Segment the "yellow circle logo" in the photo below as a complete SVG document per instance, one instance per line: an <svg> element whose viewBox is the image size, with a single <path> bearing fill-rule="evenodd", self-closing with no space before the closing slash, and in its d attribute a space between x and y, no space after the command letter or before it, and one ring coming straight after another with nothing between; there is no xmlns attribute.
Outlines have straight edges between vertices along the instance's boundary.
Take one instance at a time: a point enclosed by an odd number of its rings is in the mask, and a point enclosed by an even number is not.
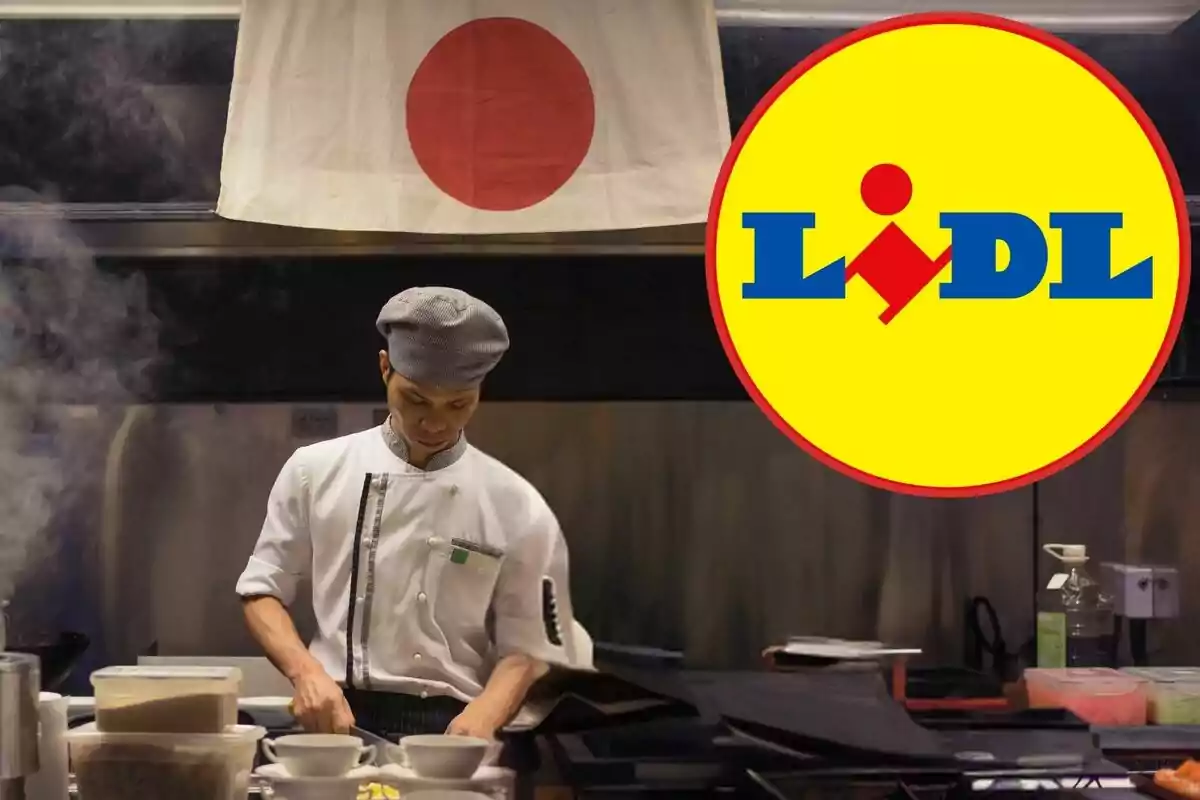
<svg viewBox="0 0 1200 800"><path fill-rule="evenodd" d="M718 181L708 224L708 287L713 314L727 354L752 397L783 432L829 466L878 487L925 496L972 496L1010 489L1047 477L1085 456L1124 422L1160 376L1180 327L1190 276L1190 229L1180 181L1163 143L1144 112L1110 74L1072 46L1035 28L984 14L916 14L865 27L826 46L800 64L760 103L735 140Z"/></svg>

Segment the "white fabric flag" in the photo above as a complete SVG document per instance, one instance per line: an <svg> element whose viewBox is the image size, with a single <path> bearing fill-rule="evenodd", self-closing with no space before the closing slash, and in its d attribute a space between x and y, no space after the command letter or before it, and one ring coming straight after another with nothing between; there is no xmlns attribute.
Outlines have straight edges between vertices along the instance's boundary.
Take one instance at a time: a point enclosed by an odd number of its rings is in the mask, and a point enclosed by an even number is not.
<svg viewBox="0 0 1200 800"><path fill-rule="evenodd" d="M233 219L291 226L346 230L477 234L637 228L703 222L730 136L713 0L244 0L223 161L219 215Z"/></svg>

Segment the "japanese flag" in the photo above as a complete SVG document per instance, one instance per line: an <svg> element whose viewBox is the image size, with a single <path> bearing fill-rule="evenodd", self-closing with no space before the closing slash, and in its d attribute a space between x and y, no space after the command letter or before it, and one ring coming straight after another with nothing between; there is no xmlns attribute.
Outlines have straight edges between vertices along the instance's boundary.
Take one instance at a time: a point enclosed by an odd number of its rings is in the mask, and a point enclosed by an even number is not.
<svg viewBox="0 0 1200 800"><path fill-rule="evenodd" d="M292 226L349 230L481 234L636 228L702 222L730 135L712 0L244 0L223 159L219 214L232 219Z"/></svg>

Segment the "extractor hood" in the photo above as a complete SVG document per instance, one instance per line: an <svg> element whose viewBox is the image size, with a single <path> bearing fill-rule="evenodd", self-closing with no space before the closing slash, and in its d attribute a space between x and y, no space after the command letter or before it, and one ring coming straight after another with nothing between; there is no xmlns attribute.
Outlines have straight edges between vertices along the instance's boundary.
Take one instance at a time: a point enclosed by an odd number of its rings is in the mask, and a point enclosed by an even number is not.
<svg viewBox="0 0 1200 800"><path fill-rule="evenodd" d="M0 203L0 216L12 221L61 221L98 257L171 259L200 257L229 259L279 257L400 256L464 255L469 256L659 256L702 255L704 251L704 225L695 225L635 230L568 233L473 236L447 236L394 233L367 233L293 228L232 221L217 216L207 204L173 203L151 204L78 204Z"/></svg>
<svg viewBox="0 0 1200 800"><path fill-rule="evenodd" d="M990 13L1021 20L1053 31L1077 33L1168 33L1200 11L1200 0L960 0L950 3L933 0L716 0L718 19L722 25L741 26L852 28L884 18L912 12L957 10ZM53 18L237 18L241 3L228 0L184 0L178 3L159 0L0 0L0 17Z"/></svg>
<svg viewBox="0 0 1200 800"><path fill-rule="evenodd" d="M290 228L226 220L216 215L207 205L174 203L141 206L133 204L81 204L53 205L0 203L0 217L34 220L50 217L64 221L98 257L171 259L184 258L230 258L375 256L617 256L704 256L705 227L699 224L666 228L568 233L471 236L444 236L395 233L368 233ZM1200 226L1200 197L1189 197L1188 208L1193 227Z"/></svg>

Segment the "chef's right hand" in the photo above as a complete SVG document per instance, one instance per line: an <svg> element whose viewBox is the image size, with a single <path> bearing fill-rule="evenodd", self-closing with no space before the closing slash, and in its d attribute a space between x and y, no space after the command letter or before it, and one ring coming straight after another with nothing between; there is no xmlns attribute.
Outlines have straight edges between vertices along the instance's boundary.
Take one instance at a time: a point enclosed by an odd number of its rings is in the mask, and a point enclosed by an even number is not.
<svg viewBox="0 0 1200 800"><path fill-rule="evenodd" d="M295 681L292 714L306 731L312 733L347 733L356 721L340 687L323 670L319 669L303 675Z"/></svg>

